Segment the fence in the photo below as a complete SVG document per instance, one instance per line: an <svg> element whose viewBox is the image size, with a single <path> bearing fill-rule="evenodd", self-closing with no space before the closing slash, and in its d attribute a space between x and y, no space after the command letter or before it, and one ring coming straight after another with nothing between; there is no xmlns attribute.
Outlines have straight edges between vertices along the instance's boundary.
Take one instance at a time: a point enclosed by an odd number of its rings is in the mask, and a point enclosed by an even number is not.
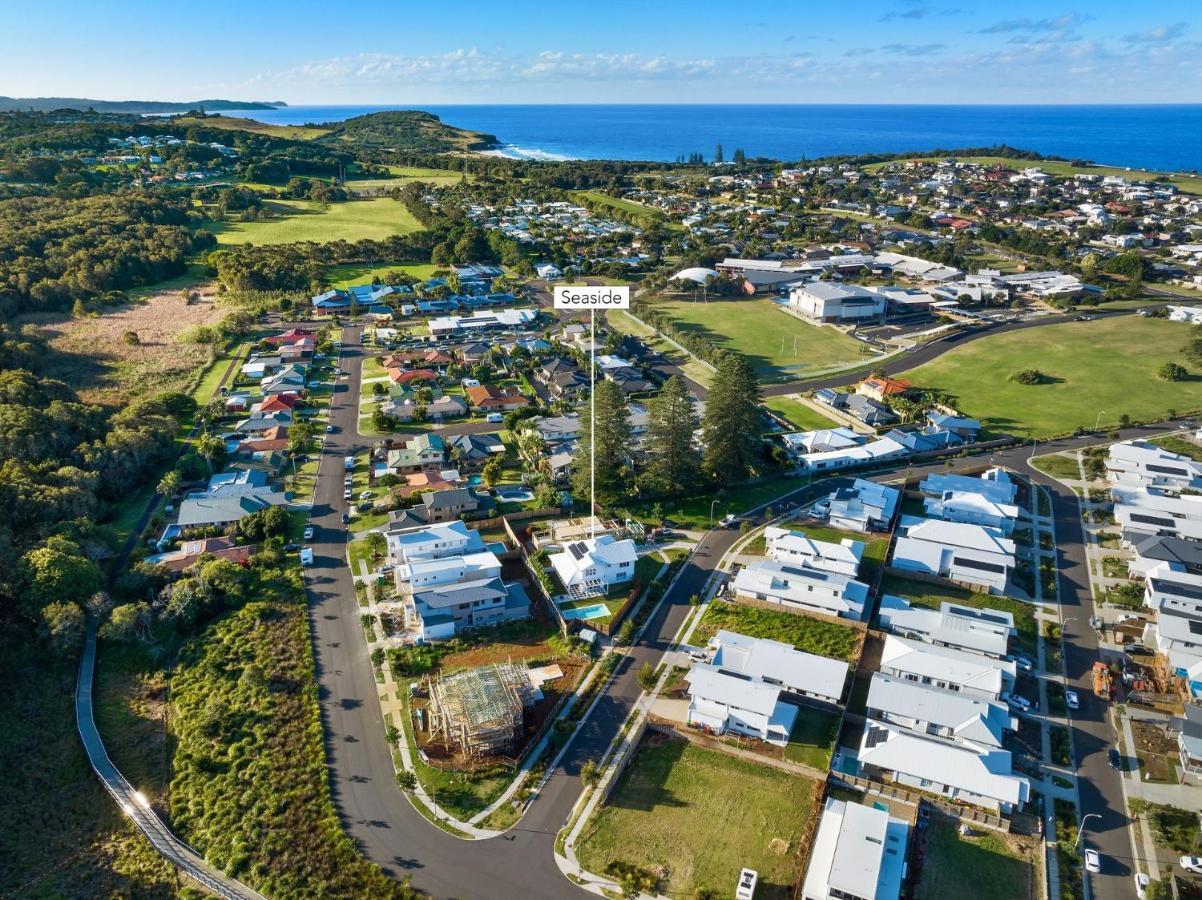
<svg viewBox="0 0 1202 900"><path fill-rule="evenodd" d="M990 813L986 810L955 804L898 786L839 772L831 772L828 776L828 781L832 786L843 787L915 805L925 802L957 820L1005 833L1010 832L1011 827L1009 819Z"/></svg>
<svg viewBox="0 0 1202 900"><path fill-rule="evenodd" d="M882 570L884 574L897 576L909 580L938 585L944 585L953 584L973 593L988 594L989 590L988 586L955 580L918 571L885 565Z"/></svg>

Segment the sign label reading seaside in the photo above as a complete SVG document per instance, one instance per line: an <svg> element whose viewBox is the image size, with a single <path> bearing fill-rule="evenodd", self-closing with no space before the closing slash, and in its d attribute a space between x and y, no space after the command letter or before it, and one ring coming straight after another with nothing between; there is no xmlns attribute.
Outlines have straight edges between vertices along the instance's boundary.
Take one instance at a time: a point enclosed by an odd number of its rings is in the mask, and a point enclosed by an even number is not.
<svg viewBox="0 0 1202 900"><path fill-rule="evenodd" d="M626 286L612 286L600 285L596 286L583 285L579 286L555 286L554 291L554 309L630 309L630 288Z"/></svg>

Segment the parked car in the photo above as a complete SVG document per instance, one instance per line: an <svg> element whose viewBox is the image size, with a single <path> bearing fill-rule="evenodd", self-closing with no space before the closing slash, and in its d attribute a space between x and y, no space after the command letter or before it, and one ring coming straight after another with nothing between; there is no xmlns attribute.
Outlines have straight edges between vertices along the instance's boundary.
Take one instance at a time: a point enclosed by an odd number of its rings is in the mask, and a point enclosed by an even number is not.
<svg viewBox="0 0 1202 900"><path fill-rule="evenodd" d="M1101 856L1098 851L1091 848L1084 851L1084 862L1086 870L1092 873L1100 873L1102 868Z"/></svg>
<svg viewBox="0 0 1202 900"><path fill-rule="evenodd" d="M342 516L342 524L349 524L349 514L343 511Z"/></svg>
<svg viewBox="0 0 1202 900"><path fill-rule="evenodd" d="M1133 613L1125 613L1118 616L1116 620L1116 624L1124 624L1144 621L1142 617Z"/></svg>
<svg viewBox="0 0 1202 900"><path fill-rule="evenodd" d="M370 490L366 490L361 493L360 498L362 500L367 500L372 499L376 494Z"/></svg>
<svg viewBox="0 0 1202 900"><path fill-rule="evenodd" d="M352 491L351 487L347 486L344 491L344 500L351 500L353 495L353 491Z"/></svg>
<svg viewBox="0 0 1202 900"><path fill-rule="evenodd" d="M1031 703L1023 696L1010 693L1003 695L1003 699L1011 708L1021 712L1026 713L1031 710Z"/></svg>
<svg viewBox="0 0 1202 900"><path fill-rule="evenodd" d="M300 545L294 543L290 543L284 546L284 552L295 552L300 549Z"/></svg>
<svg viewBox="0 0 1202 900"><path fill-rule="evenodd" d="M300 550L300 561L303 566L309 566L313 564L314 560L314 556L312 548L305 547Z"/></svg>
<svg viewBox="0 0 1202 900"><path fill-rule="evenodd" d="M1150 877L1144 872L1134 874L1135 890L1138 900L1146 900L1146 890L1150 882Z"/></svg>
<svg viewBox="0 0 1202 900"><path fill-rule="evenodd" d="M1072 690L1065 690L1065 698L1066 706L1073 711L1079 709L1079 698L1076 692Z"/></svg>
<svg viewBox="0 0 1202 900"><path fill-rule="evenodd" d="M1108 752L1108 760L1111 768L1117 771L1122 771L1122 756L1116 748L1110 748Z"/></svg>
<svg viewBox="0 0 1202 900"><path fill-rule="evenodd" d="M330 434L335 433L336 429L334 425L327 425L325 429L325 434Z"/></svg>
<svg viewBox="0 0 1202 900"><path fill-rule="evenodd" d="M1142 655L1149 654L1147 648L1140 644L1136 643L1131 643L1124 646L1124 653L1131 655Z"/></svg>
<svg viewBox="0 0 1202 900"><path fill-rule="evenodd" d="M737 516L733 514L728 514L720 520L721 527L728 528L734 527L738 520Z"/></svg>
<svg viewBox="0 0 1202 900"><path fill-rule="evenodd" d="M1202 856L1181 856L1178 862L1181 868L1193 873L1202 874Z"/></svg>
<svg viewBox="0 0 1202 900"><path fill-rule="evenodd" d="M1016 656L1014 659L1017 668L1025 672L1031 672L1034 668L1034 664L1029 658L1022 656Z"/></svg>
<svg viewBox="0 0 1202 900"><path fill-rule="evenodd" d="M486 417L486 422L491 423L502 423L504 420L504 416L500 413L495 412L493 413L489 413Z"/></svg>
<svg viewBox="0 0 1202 900"><path fill-rule="evenodd" d="M315 531L314 527L311 524L304 529L303 536L306 541L313 539Z"/></svg>

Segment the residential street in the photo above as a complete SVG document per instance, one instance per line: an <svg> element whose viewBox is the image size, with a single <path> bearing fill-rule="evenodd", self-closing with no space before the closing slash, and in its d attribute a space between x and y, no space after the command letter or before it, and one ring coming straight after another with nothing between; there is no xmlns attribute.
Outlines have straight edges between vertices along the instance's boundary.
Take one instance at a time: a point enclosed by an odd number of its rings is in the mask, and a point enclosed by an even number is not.
<svg viewBox="0 0 1202 900"><path fill-rule="evenodd" d="M329 436L321 459L313 513L315 564L306 571L321 706L334 799L348 829L367 855L397 877L410 877L414 885L437 896L490 898L495 896L562 897L574 891L553 862L553 838L568 817L582 787L577 774L584 761L602 757L641 693L635 673L645 660L657 664L689 611L688 597L702 590L722 557L739 537L739 531L718 529L707 533L647 628L645 640L626 657L617 676L573 738L559 764L520 823L502 838L477 842L470 848L424 819L395 786L392 763L376 696L376 684L359 622L359 611L345 554L346 530L342 523L342 456L364 450L371 441L356 436L360 370L364 353L359 345L360 329L345 329L342 365L350 376L337 382L330 415L337 432ZM1094 897L1121 898L1129 894L1131 853L1118 776L1106 763L1106 750L1115 741L1102 706L1085 687L1097 642L1087 623L1092 611L1075 494L1026 466L1029 445L993 453L992 462L1025 472L1054 492L1064 610L1069 619L1065 632L1068 679L1078 686L1083 708L1075 715L1073 733L1081 771L1081 811L1103 816L1089 822L1086 840L1110 859L1108 871L1094 878ZM1085 436L1039 446L1039 453L1075 448L1099 441ZM954 469L981 466L985 457L952 460ZM941 462L908 470L911 475L947 470ZM778 514L806 488L773 503ZM872 475L877 480L896 478L904 469ZM1122 437L1146 436L1149 430L1129 429ZM470 852L474 865L463 865L464 852Z"/></svg>

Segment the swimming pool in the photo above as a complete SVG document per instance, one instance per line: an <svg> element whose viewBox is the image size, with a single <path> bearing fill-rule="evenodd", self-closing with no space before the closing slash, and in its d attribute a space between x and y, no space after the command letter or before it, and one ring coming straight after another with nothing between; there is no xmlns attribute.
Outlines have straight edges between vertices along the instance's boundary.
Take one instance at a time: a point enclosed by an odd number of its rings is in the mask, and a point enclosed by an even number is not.
<svg viewBox="0 0 1202 900"><path fill-rule="evenodd" d="M471 475L468 479L468 484L471 486L476 486L482 484L482 477L479 475Z"/></svg>
<svg viewBox="0 0 1202 900"><path fill-rule="evenodd" d="M593 619L607 617L609 616L609 610L604 604L598 603L587 606L570 609L560 609L565 620Z"/></svg>
<svg viewBox="0 0 1202 900"><path fill-rule="evenodd" d="M534 499L534 493L528 490L519 488L511 488L499 491L495 494L499 500L507 502L526 502Z"/></svg>

